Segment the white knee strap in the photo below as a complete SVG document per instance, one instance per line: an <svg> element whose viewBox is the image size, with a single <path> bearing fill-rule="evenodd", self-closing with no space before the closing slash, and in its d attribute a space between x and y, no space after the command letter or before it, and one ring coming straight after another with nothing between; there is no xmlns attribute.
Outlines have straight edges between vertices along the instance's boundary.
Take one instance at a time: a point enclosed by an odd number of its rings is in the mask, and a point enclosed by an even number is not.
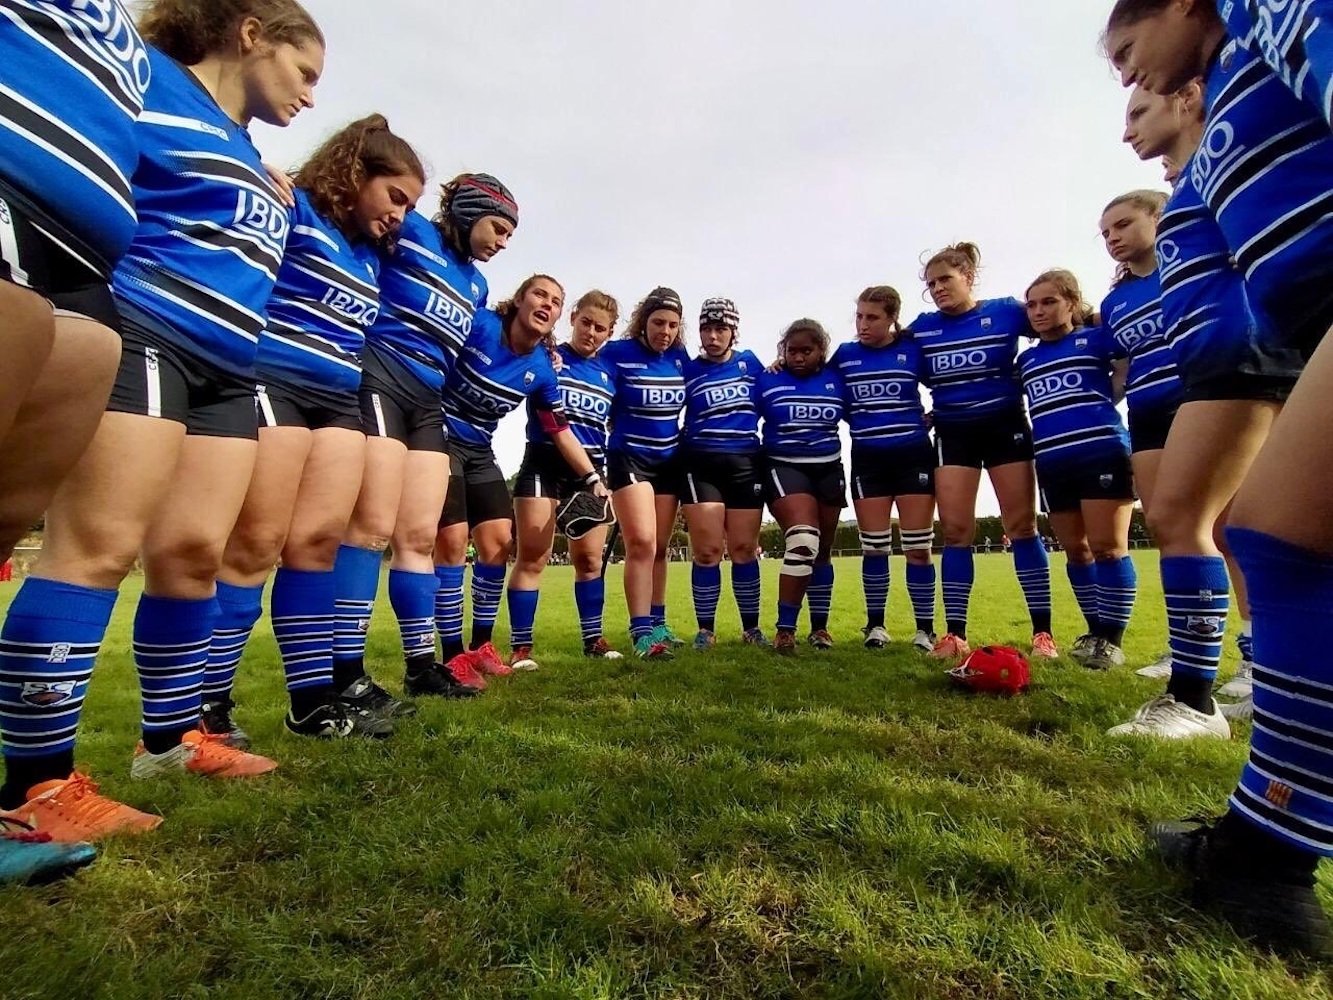
<svg viewBox="0 0 1333 1000"><path fill-rule="evenodd" d="M818 528L808 525L796 525L786 530L784 561L782 571L785 575L804 577L812 575L814 562L818 554L820 543L820 533Z"/></svg>
<svg viewBox="0 0 1333 1000"><path fill-rule="evenodd" d="M878 555L892 555L892 529L886 529L882 531L860 531L860 538L863 553Z"/></svg>
<svg viewBox="0 0 1333 1000"><path fill-rule="evenodd" d="M902 544L904 551L931 551L933 547L934 532L933 528L914 530L901 530Z"/></svg>

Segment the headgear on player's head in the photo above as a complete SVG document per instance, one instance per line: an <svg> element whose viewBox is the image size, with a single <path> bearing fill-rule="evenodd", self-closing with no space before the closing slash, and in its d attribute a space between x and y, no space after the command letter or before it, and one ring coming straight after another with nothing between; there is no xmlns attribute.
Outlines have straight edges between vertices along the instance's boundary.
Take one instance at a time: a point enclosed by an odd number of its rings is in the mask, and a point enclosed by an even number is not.
<svg viewBox="0 0 1333 1000"><path fill-rule="evenodd" d="M449 202L448 211L451 219L466 243L474 225L484 216L497 216L503 218L516 228L518 224L518 206L511 192L494 176L483 173L475 173L464 176Z"/></svg>
<svg viewBox="0 0 1333 1000"><path fill-rule="evenodd" d="M705 300L700 309L699 328L719 325L728 327L735 331L739 329L739 313L733 301L722 297L713 297Z"/></svg>
<svg viewBox="0 0 1333 1000"><path fill-rule="evenodd" d="M683 309L679 295L673 289L663 286L659 286L651 291L645 299L643 304L642 315L646 318L656 311L662 309L671 310L683 316Z"/></svg>

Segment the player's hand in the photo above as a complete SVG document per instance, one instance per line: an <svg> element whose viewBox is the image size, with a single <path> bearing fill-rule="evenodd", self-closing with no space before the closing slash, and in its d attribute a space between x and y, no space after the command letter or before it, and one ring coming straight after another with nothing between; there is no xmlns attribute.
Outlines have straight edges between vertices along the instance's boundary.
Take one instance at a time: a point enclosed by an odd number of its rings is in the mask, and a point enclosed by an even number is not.
<svg viewBox="0 0 1333 1000"><path fill-rule="evenodd" d="M591 487L592 495L605 499L610 499L611 493L605 483L600 480Z"/></svg>
<svg viewBox="0 0 1333 1000"><path fill-rule="evenodd" d="M778 373L785 370L785 362L780 356L770 364L765 370L767 373Z"/></svg>
<svg viewBox="0 0 1333 1000"><path fill-rule="evenodd" d="M278 194L281 201L289 208L294 207L296 203L294 195L295 186L291 175L264 161L263 165Z"/></svg>

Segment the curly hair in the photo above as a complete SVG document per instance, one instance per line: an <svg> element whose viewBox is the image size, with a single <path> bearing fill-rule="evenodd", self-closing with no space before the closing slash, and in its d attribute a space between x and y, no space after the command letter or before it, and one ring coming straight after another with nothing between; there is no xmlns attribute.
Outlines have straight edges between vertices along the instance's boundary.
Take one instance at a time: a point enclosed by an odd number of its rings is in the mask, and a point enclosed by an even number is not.
<svg viewBox="0 0 1333 1000"><path fill-rule="evenodd" d="M626 328L622 336L623 339L637 339L646 337L647 321L652 312L662 307L656 304L651 294L636 304L632 312ZM686 324L682 314L676 337L671 346L683 346L683 341L686 330Z"/></svg>
<svg viewBox="0 0 1333 1000"><path fill-rule="evenodd" d="M547 281L559 288L563 297L564 289L558 280L549 275L538 273L530 276L522 282L512 296L498 303L493 310L501 319L503 329L507 335L518 312L518 304L535 284L540 281ZM553 329L542 336L540 343L547 353L549 358L554 362L557 356L557 345Z"/></svg>
<svg viewBox="0 0 1333 1000"><path fill-rule="evenodd" d="M261 23L264 37L271 42L299 45L310 40L325 48L325 37L313 18L297 0L152 0L145 7L139 19L139 30L145 40L185 66L198 64L211 54L221 51L231 43L244 19L255 18Z"/></svg>
<svg viewBox="0 0 1333 1000"><path fill-rule="evenodd" d="M820 352L820 367L827 360L828 352L831 341L828 332L818 321L811 318L801 318L791 323L783 332L778 341L778 348L780 353L784 352L788 341L794 336L801 333L809 334L815 342Z"/></svg>
<svg viewBox="0 0 1333 1000"><path fill-rule="evenodd" d="M410 175L425 183L424 167L412 146L391 131L387 120L382 114L375 113L349 124L326 140L295 173L294 181L297 186L307 191L316 210L331 221L350 239L355 237L354 207L362 186L375 177Z"/></svg>
<svg viewBox="0 0 1333 1000"><path fill-rule="evenodd" d="M1056 268L1047 270L1038 275L1028 286L1025 295L1030 294L1032 289L1043 283L1052 285L1058 296L1066 301L1071 306L1073 324L1076 328L1091 325L1095 314L1093 309L1084 299L1077 277L1069 270Z"/></svg>

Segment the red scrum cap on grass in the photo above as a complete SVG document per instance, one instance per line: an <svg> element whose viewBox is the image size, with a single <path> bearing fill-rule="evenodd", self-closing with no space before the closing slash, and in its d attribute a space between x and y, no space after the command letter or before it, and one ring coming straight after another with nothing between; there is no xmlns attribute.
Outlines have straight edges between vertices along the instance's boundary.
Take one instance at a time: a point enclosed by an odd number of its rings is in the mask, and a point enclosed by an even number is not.
<svg viewBox="0 0 1333 1000"><path fill-rule="evenodd" d="M974 651L958 666L947 672L955 683L973 691L992 694L1011 695L1025 691L1031 683L1031 670L1027 659L1015 648L1004 646L983 646Z"/></svg>

